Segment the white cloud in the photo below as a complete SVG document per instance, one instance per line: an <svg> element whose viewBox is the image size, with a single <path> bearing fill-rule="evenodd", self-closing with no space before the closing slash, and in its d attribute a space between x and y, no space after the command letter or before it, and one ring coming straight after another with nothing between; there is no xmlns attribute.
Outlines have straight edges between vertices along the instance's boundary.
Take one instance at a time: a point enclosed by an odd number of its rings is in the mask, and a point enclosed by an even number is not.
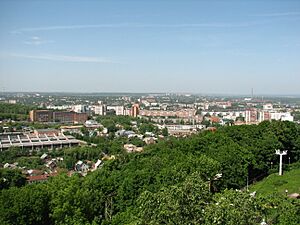
<svg viewBox="0 0 300 225"><path fill-rule="evenodd" d="M110 24L105 24L83 25L66 25L52 26L36 27L26 28L22 28L12 31L12 33L17 34L19 34L25 32L45 31L62 30L69 30L84 29L111 28L201 28L205 27L218 28L224 28L243 27L247 27L260 24L264 23L262 22L238 22L230 23L222 22L216 23L197 23L175 24L146 24L132 23Z"/></svg>
<svg viewBox="0 0 300 225"><path fill-rule="evenodd" d="M76 56L59 55L47 54L36 55L20 54L13 53L8 55L11 57L19 58L30 59L44 60L55 61L72 62L87 63L117 63L105 58L94 57Z"/></svg>
<svg viewBox="0 0 300 225"><path fill-rule="evenodd" d="M54 43L54 41L52 40L44 40L37 36L34 36L28 39L29 40L22 42L25 44L30 45L34 45L36 46L50 43Z"/></svg>

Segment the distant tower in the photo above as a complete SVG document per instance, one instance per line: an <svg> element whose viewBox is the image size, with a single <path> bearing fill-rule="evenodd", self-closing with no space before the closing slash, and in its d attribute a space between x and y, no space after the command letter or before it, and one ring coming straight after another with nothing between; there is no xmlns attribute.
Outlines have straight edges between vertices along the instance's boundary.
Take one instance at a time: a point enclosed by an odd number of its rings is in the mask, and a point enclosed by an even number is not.
<svg viewBox="0 0 300 225"><path fill-rule="evenodd" d="M283 175L282 174L282 157L283 155L287 155L287 150L285 151L276 150L276 153L274 153L280 156L279 171L279 176Z"/></svg>
<svg viewBox="0 0 300 225"><path fill-rule="evenodd" d="M254 96L253 92L253 88L251 88L251 96L252 100Z"/></svg>

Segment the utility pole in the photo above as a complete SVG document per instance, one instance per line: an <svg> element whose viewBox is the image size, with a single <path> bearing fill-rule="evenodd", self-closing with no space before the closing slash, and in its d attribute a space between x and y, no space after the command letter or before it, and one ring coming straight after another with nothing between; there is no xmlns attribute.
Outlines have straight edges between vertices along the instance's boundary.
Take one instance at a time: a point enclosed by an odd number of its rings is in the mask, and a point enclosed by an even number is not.
<svg viewBox="0 0 300 225"><path fill-rule="evenodd" d="M282 174L282 157L283 155L287 155L287 150L284 151L276 150L276 153L275 154L280 156L279 171L279 176L283 175Z"/></svg>

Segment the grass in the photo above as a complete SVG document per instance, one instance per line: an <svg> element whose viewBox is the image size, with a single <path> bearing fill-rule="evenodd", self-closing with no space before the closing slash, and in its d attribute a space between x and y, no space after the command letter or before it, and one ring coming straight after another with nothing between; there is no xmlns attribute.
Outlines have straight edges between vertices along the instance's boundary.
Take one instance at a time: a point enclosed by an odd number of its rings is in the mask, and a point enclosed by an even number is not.
<svg viewBox="0 0 300 225"><path fill-rule="evenodd" d="M283 176L279 176L278 173L269 175L268 177L261 181L251 186L250 188L250 192L257 191L257 194L266 194L274 192L285 194L285 190L288 190L288 194L296 193L300 193L300 169L295 169L290 171L284 172Z"/></svg>

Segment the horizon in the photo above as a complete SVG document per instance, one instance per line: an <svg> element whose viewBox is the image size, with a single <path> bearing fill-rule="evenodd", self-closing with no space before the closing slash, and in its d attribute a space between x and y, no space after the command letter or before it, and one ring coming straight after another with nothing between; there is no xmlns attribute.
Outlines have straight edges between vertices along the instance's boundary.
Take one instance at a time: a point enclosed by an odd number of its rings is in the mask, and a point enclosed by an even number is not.
<svg viewBox="0 0 300 225"><path fill-rule="evenodd" d="M9 1L5 0L0 2L0 92L30 92L125 93L194 93L208 95L250 95L252 87L258 95L299 96L300 72L300 41L300 1L257 1L245 2L231 0L226 2L214 1L153 1L149 2L129 1L66 1Z"/></svg>
<svg viewBox="0 0 300 225"><path fill-rule="evenodd" d="M195 96L210 97L214 96L215 97L243 97L247 98L248 97L252 99L251 93L232 94L228 93L227 94L223 93L207 93L185 92L88 92L60 91L26 91L22 92L16 91L0 91L0 95L3 94L3 95L8 94L68 94L81 95L85 94L90 95L96 94L94 95L101 95L105 96L105 94L119 96L132 94L133 95L190 95ZM292 98L296 98L300 97L300 94L271 94L257 93L253 93L253 98L270 97L281 97Z"/></svg>

